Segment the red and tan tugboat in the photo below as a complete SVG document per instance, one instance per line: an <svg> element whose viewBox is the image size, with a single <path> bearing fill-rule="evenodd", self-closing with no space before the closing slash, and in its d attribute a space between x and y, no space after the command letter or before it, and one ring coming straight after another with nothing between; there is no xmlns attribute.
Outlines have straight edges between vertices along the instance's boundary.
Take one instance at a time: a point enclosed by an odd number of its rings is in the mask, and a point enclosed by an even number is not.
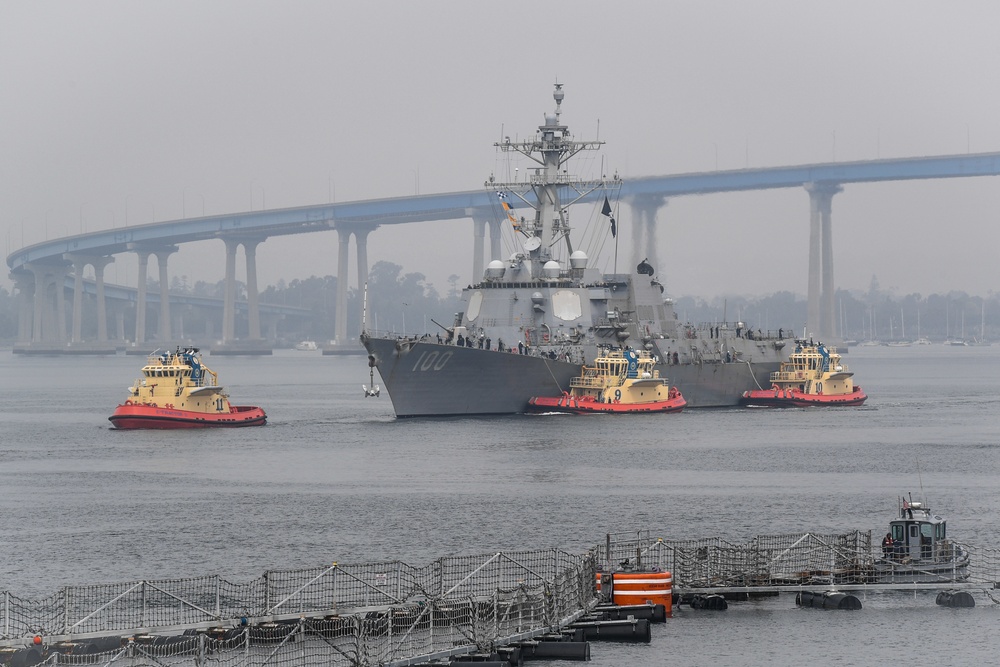
<svg viewBox="0 0 1000 667"><path fill-rule="evenodd" d="M779 370L771 374L772 388L745 391L740 403L747 406L768 407L851 406L862 405L867 397L861 387L852 382L853 373L843 364L840 353L828 351L822 342L815 344L811 341L797 340L795 349L787 362L782 362Z"/></svg>
<svg viewBox="0 0 1000 667"><path fill-rule="evenodd" d="M570 379L570 390L557 397L531 397L528 408L530 412L613 413L638 413L679 412L685 407L686 401L676 387L670 387L666 378L661 378L655 368L656 359L644 351L627 348L602 348L602 352L596 357L594 366L583 366L581 376Z"/></svg>
<svg viewBox="0 0 1000 667"><path fill-rule="evenodd" d="M153 353L142 370L142 375L129 390L129 395L109 419L117 429L167 429L257 426L266 424L266 414L260 407L231 405L224 387L218 385L218 374L202 364L201 356L197 348L189 348L182 351L178 348L174 353Z"/></svg>

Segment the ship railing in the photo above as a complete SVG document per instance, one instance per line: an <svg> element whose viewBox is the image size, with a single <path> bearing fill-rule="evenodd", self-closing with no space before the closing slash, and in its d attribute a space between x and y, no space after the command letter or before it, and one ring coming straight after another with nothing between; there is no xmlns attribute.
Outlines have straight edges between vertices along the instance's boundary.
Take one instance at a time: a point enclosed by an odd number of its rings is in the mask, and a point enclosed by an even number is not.
<svg viewBox="0 0 1000 667"><path fill-rule="evenodd" d="M574 388L595 389L602 389L610 386L609 379L606 375L602 377L573 377L570 381L570 386Z"/></svg>

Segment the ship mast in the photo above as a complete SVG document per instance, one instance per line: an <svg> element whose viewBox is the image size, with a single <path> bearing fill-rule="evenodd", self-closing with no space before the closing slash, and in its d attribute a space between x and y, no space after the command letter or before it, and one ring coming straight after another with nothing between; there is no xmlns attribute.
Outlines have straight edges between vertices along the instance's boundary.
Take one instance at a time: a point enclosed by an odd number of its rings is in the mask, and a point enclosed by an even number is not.
<svg viewBox="0 0 1000 667"><path fill-rule="evenodd" d="M565 238L568 250L572 253L567 212L560 198L560 189L571 187L578 193L574 201L597 188L602 186L604 182L586 183L571 177L561 169L571 157L584 150L598 150L604 141L574 141L569 133L568 126L561 124L561 103L564 97L561 84L556 83L553 95L556 105L555 112L545 114L545 123L538 128L538 133L533 141L513 142L507 137L504 142L495 144L501 151L521 153L539 165L529 177L529 183L534 193L534 203L518 193L517 197L535 209L535 218L532 224L520 230L528 239L524 246L534 263L544 263L552 258L552 247L560 237ZM515 191L524 184L491 184L492 186L507 187ZM533 275L540 275L534 270Z"/></svg>

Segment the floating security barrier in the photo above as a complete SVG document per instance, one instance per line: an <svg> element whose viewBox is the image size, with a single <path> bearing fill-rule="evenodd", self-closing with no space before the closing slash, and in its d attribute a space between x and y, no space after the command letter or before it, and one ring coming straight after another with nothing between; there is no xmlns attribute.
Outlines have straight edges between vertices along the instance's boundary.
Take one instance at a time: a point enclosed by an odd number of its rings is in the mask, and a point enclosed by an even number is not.
<svg viewBox="0 0 1000 667"><path fill-rule="evenodd" d="M636 605L599 605L594 608L592 616L597 620L620 620L630 618L644 618L653 623L665 623L668 614L665 606L661 604L638 604Z"/></svg>
<svg viewBox="0 0 1000 667"><path fill-rule="evenodd" d="M796 594L796 604L801 607L808 607L832 610L832 609L853 610L861 609L862 605L859 599L853 595L832 591L817 593L806 591L802 591Z"/></svg>
<svg viewBox="0 0 1000 667"><path fill-rule="evenodd" d="M570 628L575 632L572 636L575 641L605 641L651 643L651 625L649 619L641 619L633 618L629 619L606 621L579 621L571 624Z"/></svg>
<svg viewBox="0 0 1000 667"><path fill-rule="evenodd" d="M975 607L975 600L971 593L967 591L942 591L937 594L936 601L936 605L957 608L970 608Z"/></svg>
<svg viewBox="0 0 1000 667"><path fill-rule="evenodd" d="M692 596L689 604L694 609L702 609L707 610L722 611L728 609L728 604L726 600L722 595L716 594L703 595L697 594Z"/></svg>

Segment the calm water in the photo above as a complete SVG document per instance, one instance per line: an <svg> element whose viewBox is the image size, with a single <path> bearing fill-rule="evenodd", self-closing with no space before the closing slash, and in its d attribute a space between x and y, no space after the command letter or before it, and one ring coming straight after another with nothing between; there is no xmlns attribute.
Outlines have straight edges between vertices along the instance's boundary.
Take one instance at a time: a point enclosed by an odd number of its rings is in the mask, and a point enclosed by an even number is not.
<svg viewBox="0 0 1000 667"><path fill-rule="evenodd" d="M579 552L601 541L605 532L645 527L670 538L722 536L741 541L761 533L871 529L880 535L895 512L897 495L923 490L934 511L949 518L952 537L981 546L1000 547L1000 420L996 415L1000 347L934 347L854 348L845 359L870 397L866 407L840 410L717 410L632 418L547 416L396 421L388 398L364 399L360 386L369 381L365 357L321 357L319 353L281 351L269 358L205 357L237 403L265 406L271 423L263 428L195 432L113 431L107 419L144 362L144 357L81 358L27 358L0 351L0 589L29 597L71 584L218 573L233 579L250 578L267 569L398 558L416 565L450 554L556 546ZM1000 608L979 592L975 610L936 608L933 594L869 594L860 613L796 609L792 596L733 605L724 613L695 612L685 607L665 626L656 626L651 646L593 645L594 665L704 663L723 665L870 664L934 653L941 664L982 664L995 662Z"/></svg>

